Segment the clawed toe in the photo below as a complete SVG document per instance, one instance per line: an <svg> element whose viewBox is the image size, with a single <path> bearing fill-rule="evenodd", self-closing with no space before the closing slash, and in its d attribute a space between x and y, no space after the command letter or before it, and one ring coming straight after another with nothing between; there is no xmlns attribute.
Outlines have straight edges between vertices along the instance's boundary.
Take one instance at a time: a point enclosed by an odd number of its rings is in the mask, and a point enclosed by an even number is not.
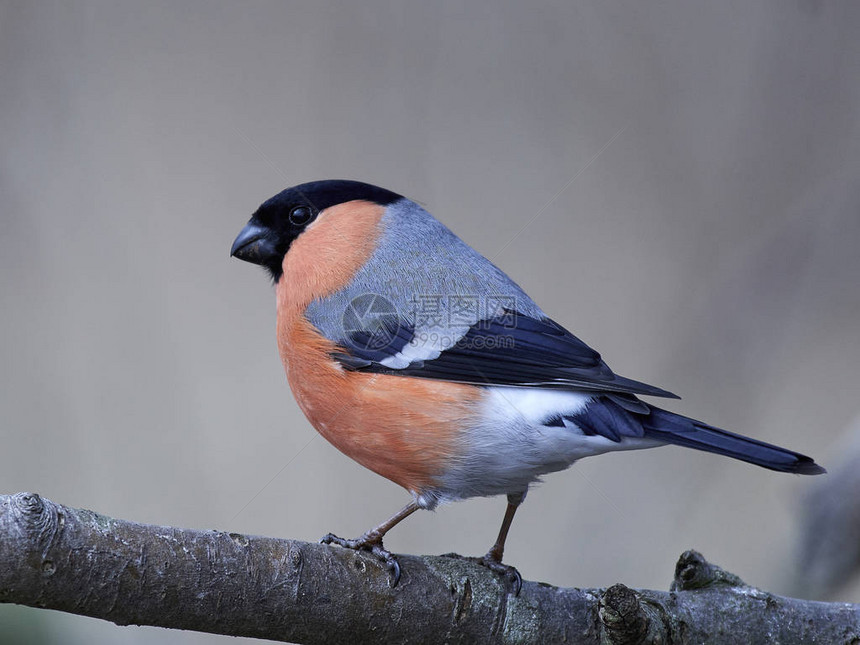
<svg viewBox="0 0 860 645"><path fill-rule="evenodd" d="M515 567L503 563L494 559L491 556L487 555L481 558L477 558L478 562L503 578L510 584L514 596L518 596L522 587L522 579L521 575Z"/></svg>
<svg viewBox="0 0 860 645"><path fill-rule="evenodd" d="M383 546L381 538L369 537L366 535L353 539L344 539L330 533L321 538L320 543L325 544L335 544L341 547L358 551L364 551L371 554L384 565L391 575L390 580L390 587L396 587L401 577L401 570L396 557Z"/></svg>
<svg viewBox="0 0 860 645"><path fill-rule="evenodd" d="M474 562L489 569L504 579L510 585L510 590L514 596L518 596L522 587L522 577L516 568L512 566L504 564L495 558L489 553L483 557L463 556L456 553L447 553L442 556L446 557Z"/></svg>
<svg viewBox="0 0 860 645"><path fill-rule="evenodd" d="M396 587L401 577L401 571L399 563L396 557L390 552L382 547L381 542L379 545L375 545L371 548L371 552L379 561L383 562L391 575L390 586L392 588Z"/></svg>

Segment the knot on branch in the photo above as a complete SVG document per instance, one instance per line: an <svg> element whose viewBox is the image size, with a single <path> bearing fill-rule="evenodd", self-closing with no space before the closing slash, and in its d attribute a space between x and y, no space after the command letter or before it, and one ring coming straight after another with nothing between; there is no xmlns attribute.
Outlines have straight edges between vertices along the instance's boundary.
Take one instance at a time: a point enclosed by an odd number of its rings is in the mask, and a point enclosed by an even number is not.
<svg viewBox="0 0 860 645"><path fill-rule="evenodd" d="M694 550L688 550L681 555L676 565L674 579L670 587L670 591L685 591L705 588L713 586L742 587L747 586L738 576L706 561L702 555Z"/></svg>
<svg viewBox="0 0 860 645"><path fill-rule="evenodd" d="M10 528L15 531L16 537L23 538L33 543L37 546L39 554L44 558L53 544L64 522L63 516L58 511L57 506L35 493L22 492L9 497L9 511L11 522ZM53 567L49 562L48 567Z"/></svg>
<svg viewBox="0 0 860 645"><path fill-rule="evenodd" d="M605 590L599 600L599 616L605 631L606 638L611 645L637 645L644 642L650 623L650 619L637 594L625 585L618 583Z"/></svg>

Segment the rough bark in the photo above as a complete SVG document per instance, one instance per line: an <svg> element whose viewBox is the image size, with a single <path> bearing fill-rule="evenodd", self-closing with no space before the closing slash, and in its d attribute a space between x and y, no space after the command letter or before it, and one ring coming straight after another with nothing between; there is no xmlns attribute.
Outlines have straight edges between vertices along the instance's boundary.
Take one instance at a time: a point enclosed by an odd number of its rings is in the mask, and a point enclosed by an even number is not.
<svg viewBox="0 0 860 645"><path fill-rule="evenodd" d="M344 549L289 540L138 524L56 504L30 492L0 497L0 601L60 610L109 620L119 625L150 625L300 643L467 643L502 643L567 642L624 645L643 643L860 643L860 606L799 600L777 596L749 586L690 550L680 557L671 591L633 590L619 583L606 589L561 588L526 581L519 596L510 595L505 584L492 573L468 561L442 557L400 555L403 574L398 587L390 589L388 572L370 557Z"/></svg>

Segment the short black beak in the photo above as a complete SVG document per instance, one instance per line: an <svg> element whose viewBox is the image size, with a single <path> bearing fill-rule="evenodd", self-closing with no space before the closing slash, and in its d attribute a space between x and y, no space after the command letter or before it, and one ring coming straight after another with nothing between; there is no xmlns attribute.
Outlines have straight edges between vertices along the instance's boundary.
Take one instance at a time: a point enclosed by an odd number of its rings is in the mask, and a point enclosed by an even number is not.
<svg viewBox="0 0 860 645"><path fill-rule="evenodd" d="M254 264L265 265L273 257L276 252L275 244L269 238L269 230L250 221L240 232L234 241L230 252L231 256Z"/></svg>

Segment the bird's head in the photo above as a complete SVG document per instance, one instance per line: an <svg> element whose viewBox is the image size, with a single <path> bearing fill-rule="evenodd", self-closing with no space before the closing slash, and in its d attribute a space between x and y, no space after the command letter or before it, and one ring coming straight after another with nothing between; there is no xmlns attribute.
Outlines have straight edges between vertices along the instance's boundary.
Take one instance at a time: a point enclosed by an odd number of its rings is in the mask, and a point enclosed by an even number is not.
<svg viewBox="0 0 860 645"><path fill-rule="evenodd" d="M277 284L283 273L283 261L291 246L315 221L325 216L326 210L338 205L357 200L374 203L384 207L403 198L395 193L373 185L351 180L323 180L303 184L286 189L263 203L257 210L233 242L231 256L265 267Z"/></svg>

